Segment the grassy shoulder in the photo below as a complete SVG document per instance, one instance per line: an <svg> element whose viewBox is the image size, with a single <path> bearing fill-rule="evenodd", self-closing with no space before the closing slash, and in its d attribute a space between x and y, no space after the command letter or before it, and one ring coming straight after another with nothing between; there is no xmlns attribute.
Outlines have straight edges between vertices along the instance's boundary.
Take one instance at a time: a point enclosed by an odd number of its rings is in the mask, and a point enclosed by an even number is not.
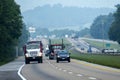
<svg viewBox="0 0 120 80"><path fill-rule="evenodd" d="M120 69L120 55L118 56L111 55L99 54L83 54L77 51L73 50L69 51L71 52L71 58L79 60L81 60L93 63L102 65L111 67L118 68Z"/></svg>
<svg viewBox="0 0 120 80"><path fill-rule="evenodd" d="M104 42L90 40L86 39L82 39L91 45L96 47L99 48L103 48L104 45L104 48L107 48L120 50L120 45L118 44L106 42L102 43ZM105 45L110 44L110 46L108 47Z"/></svg>

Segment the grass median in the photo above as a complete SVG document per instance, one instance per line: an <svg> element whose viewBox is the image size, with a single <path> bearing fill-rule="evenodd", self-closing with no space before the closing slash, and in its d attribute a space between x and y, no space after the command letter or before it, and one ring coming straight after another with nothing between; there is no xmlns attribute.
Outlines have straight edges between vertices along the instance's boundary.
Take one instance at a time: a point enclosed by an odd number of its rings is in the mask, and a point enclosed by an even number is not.
<svg viewBox="0 0 120 80"><path fill-rule="evenodd" d="M102 65L116 68L120 69L120 55L113 55L99 54L86 54L88 53L84 54L83 54L75 50L71 50L70 53L71 51L71 58L79 60L81 60L93 63Z"/></svg>

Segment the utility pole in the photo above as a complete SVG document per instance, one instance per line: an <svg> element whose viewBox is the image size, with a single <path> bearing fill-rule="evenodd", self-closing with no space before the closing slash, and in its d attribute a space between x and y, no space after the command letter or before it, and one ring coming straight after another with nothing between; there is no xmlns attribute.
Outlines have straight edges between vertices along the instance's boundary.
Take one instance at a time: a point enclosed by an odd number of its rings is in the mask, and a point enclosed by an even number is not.
<svg viewBox="0 0 120 80"><path fill-rule="evenodd" d="M15 47L16 51L16 57L18 57L18 46Z"/></svg>
<svg viewBox="0 0 120 80"><path fill-rule="evenodd" d="M103 50L105 48L104 45L104 20L102 20L102 32L103 44Z"/></svg>

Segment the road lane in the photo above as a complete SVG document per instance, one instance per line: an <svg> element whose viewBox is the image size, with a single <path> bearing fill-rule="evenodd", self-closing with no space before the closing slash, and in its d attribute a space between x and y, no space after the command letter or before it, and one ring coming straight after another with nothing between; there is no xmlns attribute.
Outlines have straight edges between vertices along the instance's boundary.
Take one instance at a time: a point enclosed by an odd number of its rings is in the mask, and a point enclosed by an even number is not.
<svg viewBox="0 0 120 80"><path fill-rule="evenodd" d="M120 77L120 70L116 69L109 68L104 66L96 65L93 64L93 66L89 66L92 64L81 62L76 60L72 60L72 62L68 64L65 64L64 66L64 62L62 62L59 64L54 64L55 66L68 70L72 70L73 73L77 73L83 75L83 77L90 78L88 77L93 77L97 80L118 80ZM54 63L56 62L52 62L50 63Z"/></svg>
<svg viewBox="0 0 120 80"><path fill-rule="evenodd" d="M74 60L73 59L71 63L65 62L67 61L58 63L57 64L55 60L48 60L48 58L44 58L44 63L42 64L38 64L33 62L30 64L24 66L21 72L24 77L28 80L119 80L120 78L120 71L119 69L115 69L102 66L89 63L84 62L82 61Z"/></svg>
<svg viewBox="0 0 120 80"><path fill-rule="evenodd" d="M120 69L116 69L107 67L94 64L89 63L82 61L75 60L71 60L71 61L69 64L67 61L65 62L56 63L56 60L49 60L48 58L44 57L43 64L38 64L37 62L33 62L30 64L24 66L21 72L22 75L28 80L119 80L120 78ZM79 43L76 41L71 41L75 43L73 44L76 45ZM45 43L46 41L44 40L43 42Z"/></svg>
<svg viewBox="0 0 120 80"><path fill-rule="evenodd" d="M56 66L54 66L47 61L45 59L43 64L32 63L24 66L21 72L24 77L28 80L80 80L78 77L74 76L71 75L73 74L67 74L63 71L61 70L63 69L58 69L54 67Z"/></svg>
<svg viewBox="0 0 120 80"><path fill-rule="evenodd" d="M90 47L90 43L89 45L88 43L84 41L80 38L76 40L77 39L72 39L68 38L68 41L72 43L72 44L77 50L81 52L86 53ZM91 46L92 53L97 53L95 52L99 53L101 51L96 48ZM85 50L82 50L83 49Z"/></svg>

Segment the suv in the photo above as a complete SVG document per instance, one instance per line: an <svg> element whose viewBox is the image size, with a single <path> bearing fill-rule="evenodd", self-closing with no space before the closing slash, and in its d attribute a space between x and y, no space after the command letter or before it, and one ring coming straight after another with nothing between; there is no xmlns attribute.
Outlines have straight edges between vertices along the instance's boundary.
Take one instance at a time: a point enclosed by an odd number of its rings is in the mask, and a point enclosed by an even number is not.
<svg viewBox="0 0 120 80"><path fill-rule="evenodd" d="M43 61L42 57L43 55L42 51L40 47L40 44L36 43L30 43L26 45L25 46L24 52L25 54L25 63L28 64L31 62L29 61L38 61L38 63L42 63Z"/></svg>
<svg viewBox="0 0 120 80"><path fill-rule="evenodd" d="M70 62L70 53L67 53L69 52L65 50L61 50L55 55L57 55L56 58L56 62L59 63L59 61L66 61Z"/></svg>

